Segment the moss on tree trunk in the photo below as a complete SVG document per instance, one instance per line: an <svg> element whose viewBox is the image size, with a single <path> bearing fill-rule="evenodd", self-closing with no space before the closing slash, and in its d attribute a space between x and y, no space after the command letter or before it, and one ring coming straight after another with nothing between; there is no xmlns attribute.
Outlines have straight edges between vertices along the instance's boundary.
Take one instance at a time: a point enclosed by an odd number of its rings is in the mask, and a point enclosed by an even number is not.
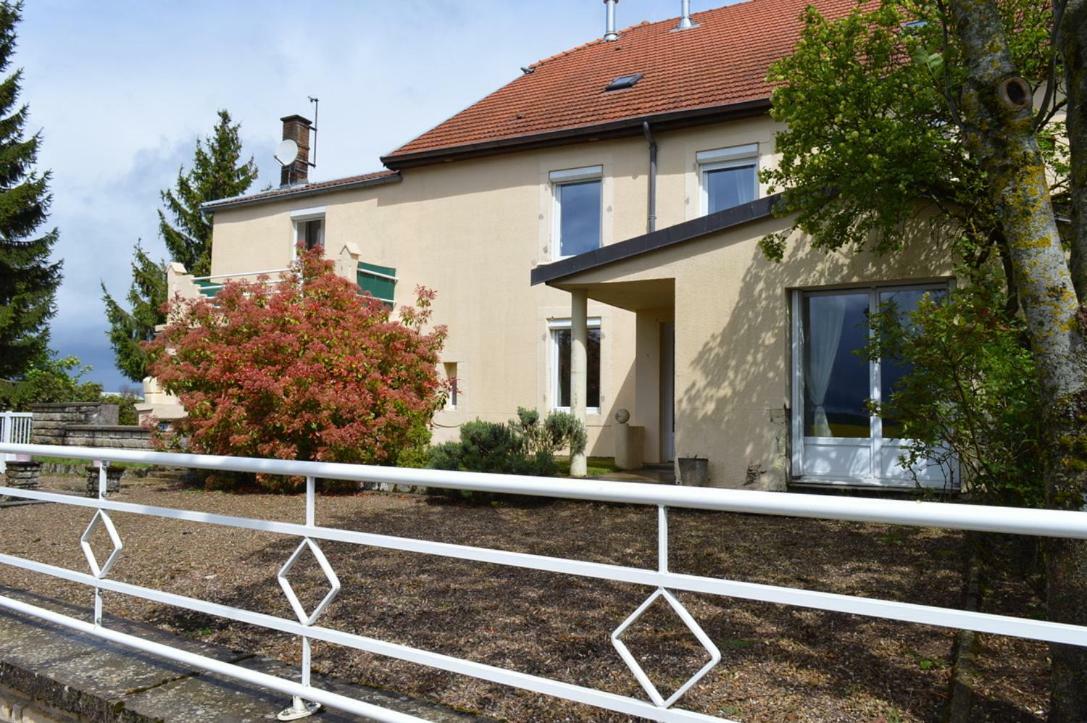
<svg viewBox="0 0 1087 723"><path fill-rule="evenodd" d="M951 5L957 36L962 44L967 73L962 112L969 146L988 175L990 192L1005 238L1042 383L1051 402L1047 427L1046 489L1049 506L1074 510L1083 507L1087 481L1087 379L1083 319L1071 269L1061 245L1037 139L1035 135L1030 93L1023 94L1008 48L997 6L992 0L952 0ZM1059 541L1049 545L1047 560L1048 600L1050 619L1087 626L1087 542ZM1087 648L1053 645L1050 721L1082 721L1087 719Z"/></svg>

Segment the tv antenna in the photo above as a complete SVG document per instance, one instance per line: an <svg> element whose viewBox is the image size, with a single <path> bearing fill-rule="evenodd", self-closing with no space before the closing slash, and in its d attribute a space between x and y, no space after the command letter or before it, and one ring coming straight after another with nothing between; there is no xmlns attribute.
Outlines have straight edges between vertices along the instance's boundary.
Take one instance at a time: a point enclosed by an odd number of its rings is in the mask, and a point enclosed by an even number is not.
<svg viewBox="0 0 1087 723"><path fill-rule="evenodd" d="M319 98L311 96L307 96L309 102L313 105L314 111L313 123L311 127L313 141L312 146L312 161L307 164L311 167L316 169L317 163L317 146L318 124Z"/></svg>

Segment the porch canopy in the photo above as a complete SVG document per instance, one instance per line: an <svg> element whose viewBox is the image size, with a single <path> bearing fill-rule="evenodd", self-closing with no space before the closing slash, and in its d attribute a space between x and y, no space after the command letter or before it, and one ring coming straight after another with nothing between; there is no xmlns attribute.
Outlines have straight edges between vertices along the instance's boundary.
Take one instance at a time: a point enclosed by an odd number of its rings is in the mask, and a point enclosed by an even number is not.
<svg viewBox="0 0 1087 723"><path fill-rule="evenodd" d="M589 299L638 314L636 341L638 347L637 388L641 392L633 417L648 430L646 459L670 459L673 418L674 406L674 369L672 356L671 333L675 319L677 278L684 279L684 262L705 252L696 241L707 242L714 247L752 235L740 230L756 221L768 221L778 196L771 196L532 269L532 285L543 284L570 292L572 337L570 372L571 411L583 424L586 420L587 375L587 303ZM575 476L585 470L585 459L582 455L573 459L571 470Z"/></svg>
<svg viewBox="0 0 1087 723"><path fill-rule="evenodd" d="M758 244L766 235L790 230L794 219L773 217L772 210L779 197L771 196L533 269L531 281L570 292L573 331L571 387L572 412L584 420L586 308L588 299L635 312L635 381L631 424L645 428L644 459L707 458L712 485L782 490L786 483L913 488L917 482L942 489L948 484L946 470L902 468L903 441L894 436L894 422L869 411L864 399L881 399L883 381L894 380L892 365L859 358L867 316L886 298L908 305L926 293L942 293L954 273L946 241L923 233L891 255L855 250L836 252L813 248L807 236L793 232L780 263L767 259ZM839 310L833 314L820 312L829 305Z"/></svg>

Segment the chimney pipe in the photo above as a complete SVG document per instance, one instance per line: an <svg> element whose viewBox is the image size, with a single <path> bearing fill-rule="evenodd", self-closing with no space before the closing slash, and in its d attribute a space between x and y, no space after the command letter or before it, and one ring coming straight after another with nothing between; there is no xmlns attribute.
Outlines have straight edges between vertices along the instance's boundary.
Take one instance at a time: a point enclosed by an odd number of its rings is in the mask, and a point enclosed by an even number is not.
<svg viewBox="0 0 1087 723"><path fill-rule="evenodd" d="M619 0L604 0L607 18L606 25L606 32L603 38L605 41L609 42L618 40L619 36L616 30L616 20L615 11Z"/></svg>
<svg viewBox="0 0 1087 723"><path fill-rule="evenodd" d="M310 164L310 142L312 122L308 119L299 115L292 115L281 118L283 128L282 139L295 141L300 149L296 158L291 164L283 166L281 170L281 185L286 186L296 184L304 184L308 182L308 172Z"/></svg>
<svg viewBox="0 0 1087 723"><path fill-rule="evenodd" d="M691 18L691 5L690 0L681 0L681 15L679 25L674 29L679 30L690 29L698 26Z"/></svg>

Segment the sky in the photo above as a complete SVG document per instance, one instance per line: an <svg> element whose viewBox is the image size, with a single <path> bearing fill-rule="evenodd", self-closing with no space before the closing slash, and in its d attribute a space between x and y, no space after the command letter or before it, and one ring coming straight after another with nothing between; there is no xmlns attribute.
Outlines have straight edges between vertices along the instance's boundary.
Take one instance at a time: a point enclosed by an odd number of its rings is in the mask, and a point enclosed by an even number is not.
<svg viewBox="0 0 1087 723"><path fill-rule="evenodd" d="M380 169L378 158L518 76L520 67L603 35L605 9L601 0L311 0L301 3L276 0L106 0L28 0L13 65L24 69L22 101L30 106L29 131L44 134L39 169L52 171L50 224L61 232L53 257L64 260L64 280L57 296L58 313L52 323L52 346L61 355L75 355L93 368L87 377L112 392L132 385L114 367L100 285L104 283L116 299L128 292L132 248L138 239L158 259L167 255L156 229L161 190L172 186L182 165L190 164L196 140L212 131L218 109L226 108L240 125L245 152L255 158L261 174L254 189L278 182L278 165L272 157L281 132L279 117L295 113L309 115L308 95L320 98L318 164L310 179L323 180ZM622 0L617 11L619 27L677 16L681 0ZM725 4L722 0L694 0L694 11Z"/></svg>

